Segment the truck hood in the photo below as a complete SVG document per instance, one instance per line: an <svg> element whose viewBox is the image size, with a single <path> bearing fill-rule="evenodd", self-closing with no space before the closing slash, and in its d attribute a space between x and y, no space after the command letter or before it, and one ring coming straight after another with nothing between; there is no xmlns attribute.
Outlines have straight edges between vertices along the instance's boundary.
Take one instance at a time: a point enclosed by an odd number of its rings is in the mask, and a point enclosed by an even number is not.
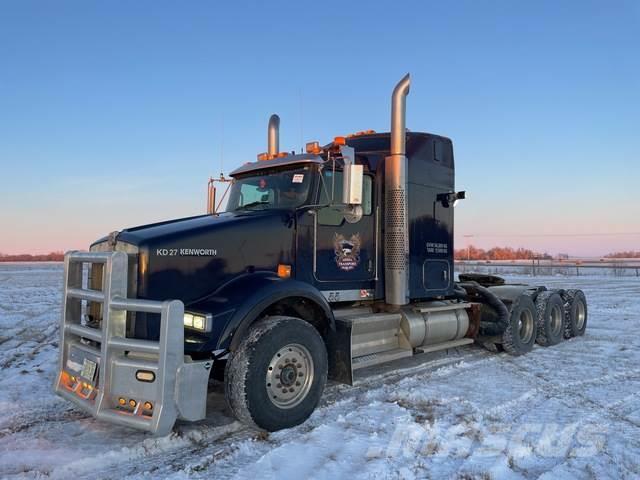
<svg viewBox="0 0 640 480"><path fill-rule="evenodd" d="M213 293L220 287L241 275L258 271L276 271L279 263L294 265L295 225L294 216L291 211L277 210L262 210L224 213L219 215L205 215L174 220L125 229L117 235L117 241L137 246L139 253L139 263L137 283L137 297L156 300L179 299L187 306Z"/></svg>
<svg viewBox="0 0 640 480"><path fill-rule="evenodd" d="M232 222L239 222L260 216L273 216L274 211L261 211L257 212L227 212L216 215L201 215L170 220L127 228L119 232L116 239L137 246L143 246L146 242L157 240L161 238L168 238L176 235L181 236L187 232L191 234L206 230ZM109 237L104 237L94 242L99 243L105 241Z"/></svg>

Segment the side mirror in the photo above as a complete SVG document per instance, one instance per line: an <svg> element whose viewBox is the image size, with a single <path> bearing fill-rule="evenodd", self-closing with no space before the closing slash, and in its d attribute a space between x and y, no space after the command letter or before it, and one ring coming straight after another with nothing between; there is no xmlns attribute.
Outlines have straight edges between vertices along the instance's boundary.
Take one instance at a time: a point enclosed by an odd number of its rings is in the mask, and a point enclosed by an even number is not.
<svg viewBox="0 0 640 480"><path fill-rule="evenodd" d="M363 189L363 165L348 164L344 166L343 177L343 203L349 205L362 205Z"/></svg>
<svg viewBox="0 0 640 480"><path fill-rule="evenodd" d="M440 202L444 208L448 208L451 206L455 207L458 201L466 198L466 191L458 191L460 192L441 193L436 196L436 201Z"/></svg>

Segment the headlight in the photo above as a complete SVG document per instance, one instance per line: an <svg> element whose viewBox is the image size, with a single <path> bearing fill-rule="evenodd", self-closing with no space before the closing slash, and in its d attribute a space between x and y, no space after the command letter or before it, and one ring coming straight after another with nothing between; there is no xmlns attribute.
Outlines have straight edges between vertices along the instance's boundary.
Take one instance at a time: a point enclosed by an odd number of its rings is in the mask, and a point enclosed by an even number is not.
<svg viewBox="0 0 640 480"><path fill-rule="evenodd" d="M194 315L193 324L193 328L199 330L205 330L206 321L205 317L195 316Z"/></svg>
<svg viewBox="0 0 640 480"><path fill-rule="evenodd" d="M208 314L184 313L184 326L189 328L203 332L211 332L212 315Z"/></svg>

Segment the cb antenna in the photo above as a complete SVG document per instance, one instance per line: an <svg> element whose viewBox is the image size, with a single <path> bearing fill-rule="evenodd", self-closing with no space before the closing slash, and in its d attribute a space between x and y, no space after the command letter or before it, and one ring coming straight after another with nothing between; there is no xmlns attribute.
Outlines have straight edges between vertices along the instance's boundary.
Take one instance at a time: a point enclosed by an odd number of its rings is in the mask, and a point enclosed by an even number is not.
<svg viewBox="0 0 640 480"><path fill-rule="evenodd" d="M300 87L298 91L299 101L299 122L301 153L304 153L304 147L303 124L303 110L302 91Z"/></svg>
<svg viewBox="0 0 640 480"><path fill-rule="evenodd" d="M222 178L223 174L224 148L224 116L223 114L221 118L220 133L220 175Z"/></svg>

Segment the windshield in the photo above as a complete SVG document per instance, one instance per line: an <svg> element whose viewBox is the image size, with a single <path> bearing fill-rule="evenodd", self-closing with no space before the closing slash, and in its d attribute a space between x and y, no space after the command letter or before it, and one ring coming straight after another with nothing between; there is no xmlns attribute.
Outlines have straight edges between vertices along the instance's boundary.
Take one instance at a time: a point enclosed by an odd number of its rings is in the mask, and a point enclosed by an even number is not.
<svg viewBox="0 0 640 480"><path fill-rule="evenodd" d="M303 205L308 200L312 171L310 166L285 169L281 168L254 172L246 176L241 176L235 179L230 190L227 211L280 208L287 209L294 209Z"/></svg>

